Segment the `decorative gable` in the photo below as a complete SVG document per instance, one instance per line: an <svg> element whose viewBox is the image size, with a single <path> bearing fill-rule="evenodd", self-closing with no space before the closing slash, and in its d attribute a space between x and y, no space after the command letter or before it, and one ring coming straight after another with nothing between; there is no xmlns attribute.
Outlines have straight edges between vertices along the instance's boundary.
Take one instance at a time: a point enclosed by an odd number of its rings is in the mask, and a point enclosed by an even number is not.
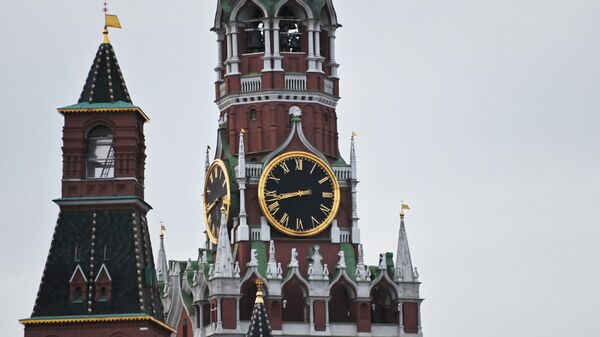
<svg viewBox="0 0 600 337"><path fill-rule="evenodd" d="M78 264L75 269L69 281L69 301L73 303L83 303L87 297L87 279L80 265Z"/></svg>
<svg viewBox="0 0 600 337"><path fill-rule="evenodd" d="M112 279L105 264L102 264L101 268L100 268L94 281L95 285L95 300L99 302L107 301L111 301L112 289Z"/></svg>

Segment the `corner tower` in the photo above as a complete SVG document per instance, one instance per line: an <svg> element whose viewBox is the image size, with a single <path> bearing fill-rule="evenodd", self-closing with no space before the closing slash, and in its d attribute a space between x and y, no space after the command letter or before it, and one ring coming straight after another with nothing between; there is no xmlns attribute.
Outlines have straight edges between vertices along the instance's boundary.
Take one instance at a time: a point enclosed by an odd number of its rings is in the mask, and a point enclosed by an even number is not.
<svg viewBox="0 0 600 337"><path fill-rule="evenodd" d="M80 97L76 104L57 109L64 116L62 196L55 201L60 211L33 311L31 317L20 321L25 325L25 336L66 336L83 335L92 337L113 335L146 336L168 336L174 331L163 323L163 309L159 295L146 215L151 208L144 200L144 174L145 152L143 127L148 118L140 108L133 105L105 26L104 39L97 52Z"/></svg>

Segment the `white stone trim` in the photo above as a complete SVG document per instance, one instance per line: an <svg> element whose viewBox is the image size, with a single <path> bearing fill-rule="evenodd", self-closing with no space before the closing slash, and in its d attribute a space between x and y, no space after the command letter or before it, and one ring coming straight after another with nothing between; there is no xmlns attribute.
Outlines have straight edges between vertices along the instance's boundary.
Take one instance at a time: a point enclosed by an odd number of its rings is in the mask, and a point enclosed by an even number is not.
<svg viewBox="0 0 600 337"><path fill-rule="evenodd" d="M319 92L304 92L281 90L266 90L259 93L244 92L236 93L230 93L218 100L216 102L220 111L222 111L232 106L249 104L250 103L279 102L292 103L316 103L326 107L335 109L339 100L339 98Z"/></svg>

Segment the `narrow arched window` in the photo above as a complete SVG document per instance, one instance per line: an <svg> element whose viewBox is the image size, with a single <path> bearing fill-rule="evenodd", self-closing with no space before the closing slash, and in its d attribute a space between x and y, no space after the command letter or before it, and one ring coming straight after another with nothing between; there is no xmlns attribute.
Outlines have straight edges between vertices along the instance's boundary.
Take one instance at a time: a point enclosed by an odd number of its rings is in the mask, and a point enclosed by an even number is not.
<svg viewBox="0 0 600 337"><path fill-rule="evenodd" d="M255 109L251 109L250 112L250 120L254 121L257 120L257 110Z"/></svg>
<svg viewBox="0 0 600 337"><path fill-rule="evenodd" d="M87 140L87 178L114 178L114 163L113 133L107 126L99 126L94 128L88 133Z"/></svg>
<svg viewBox="0 0 600 337"><path fill-rule="evenodd" d="M100 300L107 300L108 296L107 295L107 291L106 287L101 287L100 290Z"/></svg>
<svg viewBox="0 0 600 337"><path fill-rule="evenodd" d="M74 302L81 301L82 301L82 288L80 287L76 287L74 291L73 300Z"/></svg>
<svg viewBox="0 0 600 337"><path fill-rule="evenodd" d="M289 5L285 5L279 12L279 16L281 19L279 24L280 32L280 52L301 52L301 41L302 35L299 25L301 21L298 8L295 8Z"/></svg>

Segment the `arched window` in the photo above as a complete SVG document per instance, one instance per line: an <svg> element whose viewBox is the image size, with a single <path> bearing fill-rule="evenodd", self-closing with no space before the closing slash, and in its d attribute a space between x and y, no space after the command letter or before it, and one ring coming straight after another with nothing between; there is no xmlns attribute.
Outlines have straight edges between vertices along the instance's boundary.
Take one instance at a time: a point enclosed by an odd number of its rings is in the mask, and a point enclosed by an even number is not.
<svg viewBox="0 0 600 337"><path fill-rule="evenodd" d="M106 287L101 287L100 290L99 300L106 300L108 299L107 295L107 291Z"/></svg>
<svg viewBox="0 0 600 337"><path fill-rule="evenodd" d="M280 32L280 52L301 52L301 45L302 33L300 30L300 26L301 18L304 16L300 9L293 5L286 5L279 10L279 16L281 19L279 24Z"/></svg>
<svg viewBox="0 0 600 337"><path fill-rule="evenodd" d="M255 278L252 278L246 282L242 285L240 293L242 294L239 304L239 314L240 320L249 321L252 315L253 308L256 297L257 288L255 282Z"/></svg>
<svg viewBox="0 0 600 337"><path fill-rule="evenodd" d="M257 110L255 109L251 109L250 112L250 120L254 121L257 120Z"/></svg>
<svg viewBox="0 0 600 337"><path fill-rule="evenodd" d="M255 4L250 2L245 7L240 14L239 20L245 24L244 32L245 34L245 39L242 43L240 50L244 53L257 53L265 51L265 45L263 17L261 9ZM245 42L245 49L243 43Z"/></svg>
<svg viewBox="0 0 600 337"><path fill-rule="evenodd" d="M372 304L372 316L371 314L372 323L398 324L399 318L398 310L393 291L390 285L384 282L381 282L375 286L371 292Z"/></svg>
<svg viewBox="0 0 600 337"><path fill-rule="evenodd" d="M182 337L188 337L188 324L187 319L184 319L182 325Z"/></svg>
<svg viewBox="0 0 600 337"><path fill-rule="evenodd" d="M298 280L292 279L291 281L285 284L282 290L283 297L282 300L282 315L283 321L290 322L305 322L307 307L305 299L305 294L306 292Z"/></svg>
<svg viewBox="0 0 600 337"><path fill-rule="evenodd" d="M353 297L353 293L349 286L343 283L337 283L330 289L329 312L329 317L331 322L355 322L355 314Z"/></svg>
<svg viewBox="0 0 600 337"><path fill-rule="evenodd" d="M107 126L97 126L88 133L87 140L87 178L114 178L114 164L113 133Z"/></svg>

